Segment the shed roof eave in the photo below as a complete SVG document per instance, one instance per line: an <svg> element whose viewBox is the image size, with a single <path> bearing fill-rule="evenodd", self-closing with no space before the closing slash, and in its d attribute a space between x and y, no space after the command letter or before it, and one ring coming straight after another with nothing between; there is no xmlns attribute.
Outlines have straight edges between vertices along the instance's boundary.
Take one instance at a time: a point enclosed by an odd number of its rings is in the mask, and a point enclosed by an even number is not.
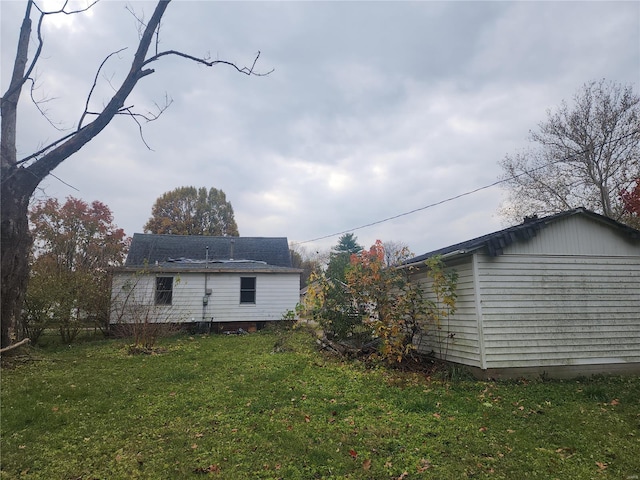
<svg viewBox="0 0 640 480"><path fill-rule="evenodd" d="M445 261L452 258L471 254L485 247L482 245L477 247L468 249L461 249L439 255L440 259ZM418 261L401 265L397 268L404 268L420 266L424 266L426 260L433 257L438 256L437 254L422 259Z"/></svg>

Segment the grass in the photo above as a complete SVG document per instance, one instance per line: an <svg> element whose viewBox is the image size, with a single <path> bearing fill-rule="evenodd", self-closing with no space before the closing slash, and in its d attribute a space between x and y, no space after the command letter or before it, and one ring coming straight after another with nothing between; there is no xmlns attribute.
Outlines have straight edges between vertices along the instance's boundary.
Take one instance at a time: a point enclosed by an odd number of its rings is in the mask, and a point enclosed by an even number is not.
<svg viewBox="0 0 640 480"><path fill-rule="evenodd" d="M567 381L480 382L466 379L440 380L421 375L366 368L358 362L341 362L314 351L309 337L300 332L286 337L274 332L243 336L179 337L163 340L164 354L128 356L126 342L104 341L32 351L32 361L2 371L1 412L1 479L154 479L209 478L232 479L457 479L472 478L537 479L640 479L640 378L609 377Z"/></svg>

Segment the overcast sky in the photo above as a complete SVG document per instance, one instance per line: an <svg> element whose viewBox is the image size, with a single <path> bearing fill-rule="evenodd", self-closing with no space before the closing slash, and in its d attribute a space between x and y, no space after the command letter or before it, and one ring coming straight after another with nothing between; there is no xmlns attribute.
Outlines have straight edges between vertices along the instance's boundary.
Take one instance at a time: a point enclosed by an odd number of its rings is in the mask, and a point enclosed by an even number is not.
<svg viewBox="0 0 640 480"><path fill-rule="evenodd" d="M39 198L72 196L109 205L115 221L129 235L142 231L157 197L182 185L222 189L232 204L241 236L287 236L290 242L305 242L420 209L414 213L353 231L362 245L369 246L377 239L406 243L416 255L505 227L498 213L504 192L497 186L428 209L424 207L495 182L501 172L498 162L507 154L528 147L528 132L546 118L546 112L570 97L587 81L605 78L639 88L640 80L640 2L230 2L177 0L168 7L161 29L160 48L231 61L240 66L251 65L257 52L262 51L255 70L274 72L265 77L246 77L225 66L206 68L179 58L167 58L155 64L156 73L141 80L127 103L143 114L170 97L174 102L158 121L144 125L145 146L131 118L116 118L98 137L52 172L64 183L50 176L42 183ZM113 51L129 48L105 64L89 107L98 111L128 70L138 37L137 22L126 6L140 17L150 17L154 3L103 0L85 14L45 19L43 53L37 69L37 97L50 99L45 105L49 117L65 129L76 126L99 64ZM62 135L51 127L24 95L19 113L18 156L24 156ZM24 1L1 1L2 92L8 85ZM337 243L338 236L303 244L309 251L324 250ZM63 3L54 0L41 2L47 9Z"/></svg>

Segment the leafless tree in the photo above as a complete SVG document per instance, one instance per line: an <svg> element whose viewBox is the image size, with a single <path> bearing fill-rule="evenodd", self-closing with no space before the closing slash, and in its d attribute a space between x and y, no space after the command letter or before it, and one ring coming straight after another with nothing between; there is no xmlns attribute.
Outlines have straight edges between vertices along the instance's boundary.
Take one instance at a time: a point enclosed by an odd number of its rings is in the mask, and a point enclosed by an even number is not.
<svg viewBox="0 0 640 480"><path fill-rule="evenodd" d="M399 265L403 261L413 256L407 244L403 242L399 241L388 240L383 242L384 252L384 258L385 266L389 267Z"/></svg>
<svg viewBox="0 0 640 480"><path fill-rule="evenodd" d="M538 131L530 131L529 140L534 144L533 148L505 157L500 163L503 169L502 178L509 195L500 212L509 220L521 221L523 217L535 214L550 214L578 207L584 207L617 220L623 219L623 207L620 192L627 190L640 173L640 96L634 93L632 87L604 80L587 82L574 96L572 106L563 101L556 110L547 112L547 120L538 124Z"/></svg>
<svg viewBox="0 0 640 480"><path fill-rule="evenodd" d="M160 0L146 23L140 22L141 34L129 72L119 86L114 86L114 94L101 110L95 112L89 108L91 97L101 70L108 58L119 53L115 51L103 61L96 75L75 129L23 158L17 158L16 141L17 113L22 91L26 85L34 84L33 73L43 50L42 24L47 18L55 14L78 14L92 7L95 2L84 9L72 11L67 9L67 2L58 11L44 11L35 0L28 0L20 31L10 84L0 100L1 124L0 166L1 182L1 227L0 238L1 260L1 332L0 347L6 347L11 343L16 319L20 315L29 275L28 255L32 242L28 224L28 202L38 186L54 169L98 135L117 115L128 115L135 119L141 119L126 103L128 97L142 79L154 73L153 64L164 57L173 56L210 67L220 64L226 65L245 75L265 75L254 70L259 54L254 59L251 67L240 67L231 62L197 57L175 50L158 50L159 25L171 0ZM32 34L36 34L33 57L29 60L29 50ZM36 18L34 31L32 17Z"/></svg>

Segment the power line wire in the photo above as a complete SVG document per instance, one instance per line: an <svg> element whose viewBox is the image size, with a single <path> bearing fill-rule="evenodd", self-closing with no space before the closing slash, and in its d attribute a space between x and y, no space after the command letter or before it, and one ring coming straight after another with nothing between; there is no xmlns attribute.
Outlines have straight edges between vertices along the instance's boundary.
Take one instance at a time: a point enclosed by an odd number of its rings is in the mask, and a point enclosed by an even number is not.
<svg viewBox="0 0 640 480"><path fill-rule="evenodd" d="M446 203L456 200L493 187L529 174L557 163L561 163L584 154L592 150L597 147L602 147L610 143L619 141L636 134L640 133L640 130L636 130L627 134L611 140L606 141L592 147L554 161L549 162L543 165L497 181L451 197L402 213L356 227L339 232L321 236L313 239L297 242L292 242L292 245L299 245L313 242L352 232L358 230L366 228L393 220Z"/></svg>

